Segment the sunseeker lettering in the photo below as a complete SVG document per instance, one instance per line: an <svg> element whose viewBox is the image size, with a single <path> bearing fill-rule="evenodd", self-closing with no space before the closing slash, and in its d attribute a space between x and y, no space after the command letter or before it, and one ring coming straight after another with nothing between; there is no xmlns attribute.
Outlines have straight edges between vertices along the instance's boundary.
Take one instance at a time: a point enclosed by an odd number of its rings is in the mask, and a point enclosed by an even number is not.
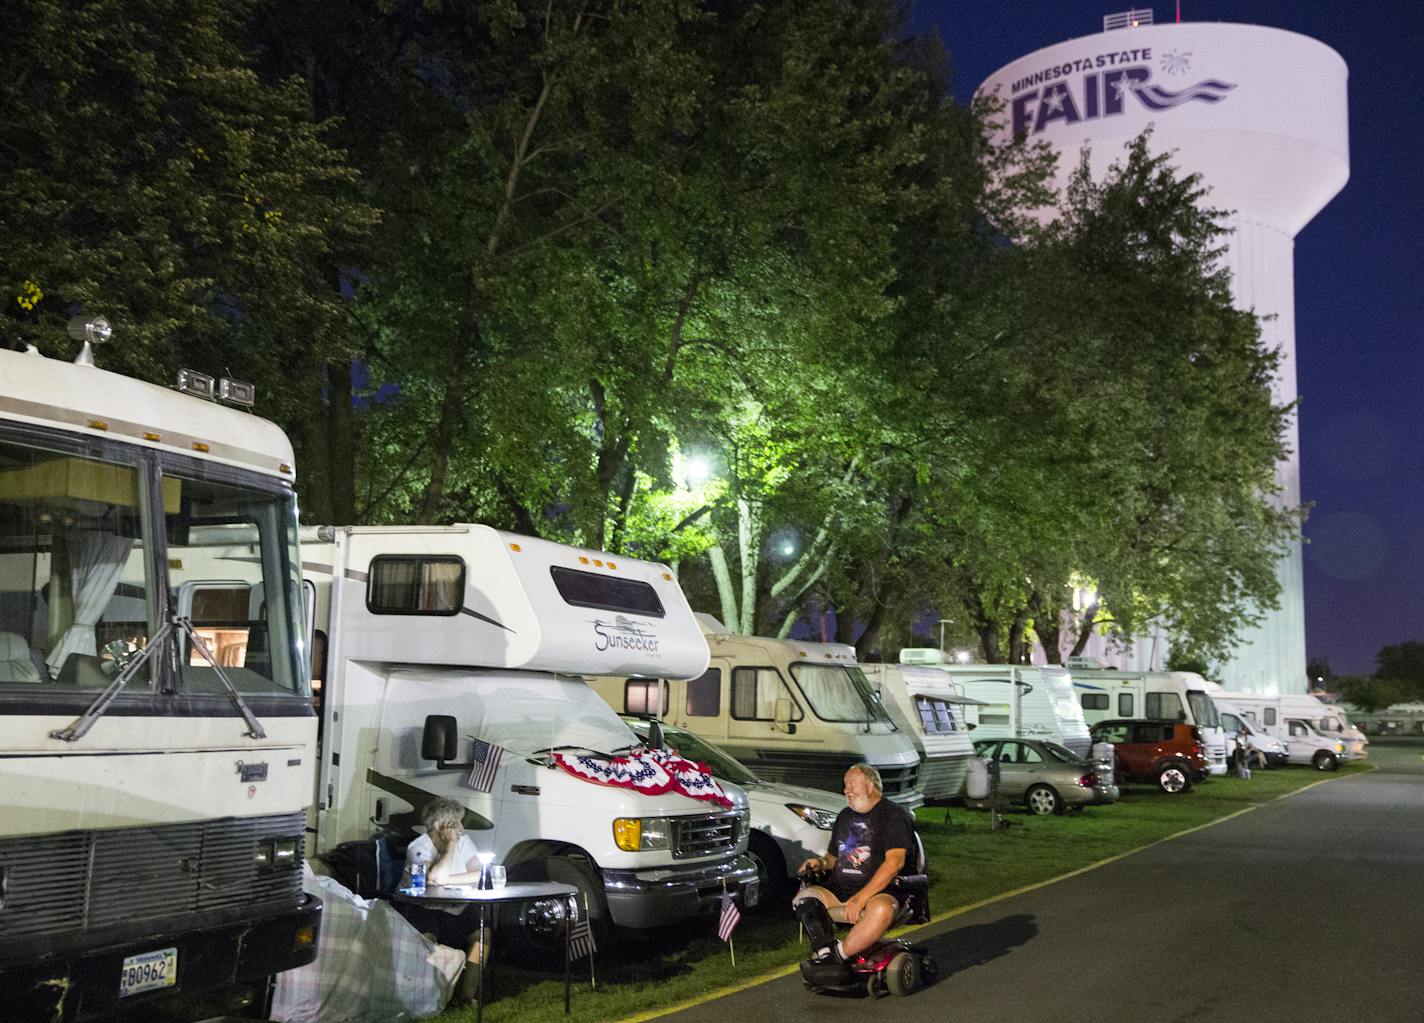
<svg viewBox="0 0 1424 1023"><path fill-rule="evenodd" d="M595 649L601 652L611 649L620 650L629 650L653 654L658 652L658 638L639 625L620 615L611 623L602 619L592 619L593 630L595 635Z"/></svg>

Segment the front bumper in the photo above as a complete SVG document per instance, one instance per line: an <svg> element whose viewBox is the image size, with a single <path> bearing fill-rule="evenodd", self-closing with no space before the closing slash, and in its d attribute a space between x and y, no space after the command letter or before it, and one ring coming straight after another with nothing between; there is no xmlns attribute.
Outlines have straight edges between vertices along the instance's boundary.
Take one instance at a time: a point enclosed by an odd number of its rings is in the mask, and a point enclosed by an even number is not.
<svg viewBox="0 0 1424 1023"><path fill-rule="evenodd" d="M0 1014L7 1021L43 1020L53 1023L104 1018L114 1012L172 996L179 991L196 992L249 982L313 962L317 954L316 933L321 924L321 900L305 895L295 908L255 920L233 922L200 930L158 932L20 962L0 963L0 991L5 991L5 1008ZM120 976L125 958L165 948L177 948L177 982L174 986L119 999Z"/></svg>
<svg viewBox="0 0 1424 1023"><path fill-rule="evenodd" d="M1268 767L1279 767L1289 762L1289 754L1281 751L1273 751L1264 753L1266 761Z"/></svg>
<svg viewBox="0 0 1424 1023"><path fill-rule="evenodd" d="M677 922L691 916L719 911L723 891L739 895L742 908L756 906L760 896L756 867L748 857L741 855L709 865L654 868L643 870L606 870L602 872L607 904L612 921L618 926L634 928L649 928Z"/></svg>

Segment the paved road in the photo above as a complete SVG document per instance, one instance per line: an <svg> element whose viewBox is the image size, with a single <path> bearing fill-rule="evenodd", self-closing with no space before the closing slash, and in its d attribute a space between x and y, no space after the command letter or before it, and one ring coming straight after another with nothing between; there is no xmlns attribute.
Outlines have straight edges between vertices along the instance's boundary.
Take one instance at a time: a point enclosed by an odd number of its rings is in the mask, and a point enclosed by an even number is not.
<svg viewBox="0 0 1424 1023"><path fill-rule="evenodd" d="M904 999L867 1000L811 995L794 975L665 1017L687 1023L774 1019L781 1021L884 1018L899 1023L1080 1019L1122 1021L1318 1022L1424 1021L1424 746L1375 744L1370 751L1378 770L1323 785L1063 882L979 909L921 932L941 968L936 985Z"/></svg>

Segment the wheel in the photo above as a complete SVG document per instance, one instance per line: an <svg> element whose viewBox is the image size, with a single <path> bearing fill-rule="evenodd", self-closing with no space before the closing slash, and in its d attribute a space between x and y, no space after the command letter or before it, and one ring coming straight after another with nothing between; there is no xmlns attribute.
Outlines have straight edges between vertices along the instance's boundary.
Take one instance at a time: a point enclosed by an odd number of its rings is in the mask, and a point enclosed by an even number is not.
<svg viewBox="0 0 1424 1023"><path fill-rule="evenodd" d="M784 912L786 902L790 898L792 883L787 873L787 864L776 842L761 831L752 830L746 854L756 866L760 887L760 896L756 910L765 912L773 906Z"/></svg>
<svg viewBox="0 0 1424 1023"><path fill-rule="evenodd" d="M567 856L555 856L544 859L515 864L509 868L509 881L552 881L573 885L579 889L579 906L588 908L590 927L596 946L605 947L609 939L611 926L602 882L594 868L585 861ZM568 922L568 905L565 900L556 898L536 900L513 907L503 919L508 929L512 929L518 943L533 953L542 956L562 955L564 944L564 929Z"/></svg>
<svg viewBox="0 0 1424 1023"><path fill-rule="evenodd" d="M1312 757L1312 764L1318 771L1325 772L1336 770L1339 765L1338 758L1332 753L1325 750L1320 750Z"/></svg>
<svg viewBox="0 0 1424 1023"><path fill-rule="evenodd" d="M1179 764L1167 764L1159 770L1156 781L1158 786L1163 792L1175 795L1187 791L1191 786L1191 780L1188 771Z"/></svg>
<svg viewBox="0 0 1424 1023"><path fill-rule="evenodd" d="M1054 789L1046 785L1035 785L1026 792L1025 801L1028 810L1035 815L1059 814L1063 812L1062 800Z"/></svg>
<svg viewBox="0 0 1424 1023"><path fill-rule="evenodd" d="M871 973L866 980L866 994L873 999L877 999L883 997L888 993L882 984L879 975Z"/></svg>
<svg viewBox="0 0 1424 1023"><path fill-rule="evenodd" d="M900 952L892 958L885 971L885 981L891 993L902 996L910 993L917 989L920 983L920 965L918 957L910 952Z"/></svg>
<svg viewBox="0 0 1424 1023"><path fill-rule="evenodd" d="M929 986L935 981L938 971L937 963L930 955L924 954L919 957L920 963L920 980L921 986Z"/></svg>

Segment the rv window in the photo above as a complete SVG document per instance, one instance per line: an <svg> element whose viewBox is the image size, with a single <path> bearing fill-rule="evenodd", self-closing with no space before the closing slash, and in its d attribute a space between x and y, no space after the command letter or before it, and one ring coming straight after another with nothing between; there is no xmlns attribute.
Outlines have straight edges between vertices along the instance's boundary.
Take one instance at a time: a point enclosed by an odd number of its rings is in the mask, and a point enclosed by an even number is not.
<svg viewBox="0 0 1424 1023"><path fill-rule="evenodd" d="M659 716L666 713L669 703L669 684L663 679L629 679L625 684L625 712L629 714Z"/></svg>
<svg viewBox="0 0 1424 1023"><path fill-rule="evenodd" d="M371 562L367 590L367 608L372 614L393 615L454 615L459 613L463 600L465 576L465 563L459 556L409 556L377 555Z"/></svg>
<svg viewBox="0 0 1424 1023"><path fill-rule="evenodd" d="M721 671L717 668L711 668L701 676L688 682L686 686L686 712L688 716L715 717L720 715Z"/></svg>
<svg viewBox="0 0 1424 1023"><path fill-rule="evenodd" d="M1240 718L1230 713L1226 713L1222 715L1222 724L1224 729L1228 731L1240 731L1244 730Z"/></svg>
<svg viewBox="0 0 1424 1023"><path fill-rule="evenodd" d="M942 700L923 696L916 696L915 701L924 732L928 734L952 733L958 730L949 704Z"/></svg>
<svg viewBox="0 0 1424 1023"><path fill-rule="evenodd" d="M1263 709L1264 719L1265 726L1274 726L1277 722L1276 708L1268 707Z"/></svg>
<svg viewBox="0 0 1424 1023"><path fill-rule="evenodd" d="M1118 693L1118 710L1117 712L1120 717L1130 717L1134 715L1134 695L1128 692Z"/></svg>
<svg viewBox="0 0 1424 1023"><path fill-rule="evenodd" d="M1175 693L1147 693L1145 697L1145 717L1153 720L1186 722L1186 712L1179 695Z"/></svg>
<svg viewBox="0 0 1424 1023"><path fill-rule="evenodd" d="M1009 725L1011 720L1009 704L987 704L979 708L979 725Z"/></svg>
<svg viewBox="0 0 1424 1023"><path fill-rule="evenodd" d="M1322 717L1317 724L1318 729L1323 732L1338 731L1343 730L1338 720L1333 717Z"/></svg>
<svg viewBox="0 0 1424 1023"><path fill-rule="evenodd" d="M777 699L791 699L793 709L792 720L800 721L804 715L802 710L793 698L777 670L772 667L739 667L732 670L732 697L731 714L734 719L745 720L775 720L775 704Z"/></svg>
<svg viewBox="0 0 1424 1023"><path fill-rule="evenodd" d="M550 570L555 585L561 597L570 605L663 618L666 612L652 584L639 580L618 578L553 565Z"/></svg>
<svg viewBox="0 0 1424 1023"><path fill-rule="evenodd" d="M1088 710L1107 710L1109 705L1108 695L1104 693L1083 693L1080 697L1080 702L1083 709Z"/></svg>

